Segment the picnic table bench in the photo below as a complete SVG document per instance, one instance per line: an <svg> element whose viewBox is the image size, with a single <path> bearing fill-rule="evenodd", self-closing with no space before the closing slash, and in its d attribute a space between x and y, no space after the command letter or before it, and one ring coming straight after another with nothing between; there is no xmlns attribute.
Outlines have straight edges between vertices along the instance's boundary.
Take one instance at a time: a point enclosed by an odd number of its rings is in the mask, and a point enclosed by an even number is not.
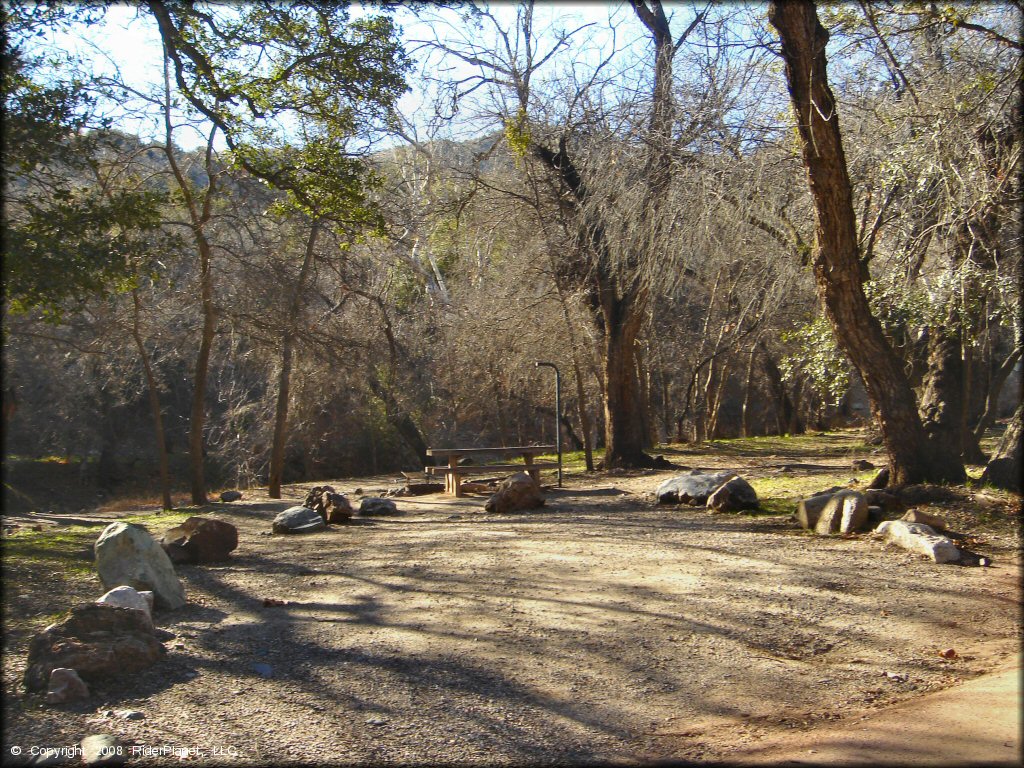
<svg viewBox="0 0 1024 768"><path fill-rule="evenodd" d="M424 471L431 475L445 475L445 493L459 497L463 495L460 484L460 477L472 474L482 474L492 472L507 472L526 471L539 483L539 469L557 468L557 462L538 462L533 459L539 455L554 452L555 446L550 445L537 445L533 446L514 446L479 448L430 448L426 451L427 455L440 459L447 459L447 465L427 466ZM522 457L524 463L488 464L459 464L460 459L479 456Z"/></svg>

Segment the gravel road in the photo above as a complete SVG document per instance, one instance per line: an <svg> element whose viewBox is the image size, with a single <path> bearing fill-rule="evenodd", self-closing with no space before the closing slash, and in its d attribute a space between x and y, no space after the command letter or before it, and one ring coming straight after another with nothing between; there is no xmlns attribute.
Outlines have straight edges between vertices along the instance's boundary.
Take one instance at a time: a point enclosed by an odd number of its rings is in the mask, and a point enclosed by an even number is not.
<svg viewBox="0 0 1024 768"><path fill-rule="evenodd" d="M822 538L800 532L786 516L715 515L700 509L654 506L649 493L669 472L570 479L539 511L499 517L483 512L484 497L397 499L401 513L292 537L267 535L276 512L301 500L305 488L294 487L292 501L247 500L219 506L214 515L238 525L241 545L225 565L178 567L189 596L189 606L156 618L168 635L168 659L125 682L94 687L92 700L58 709L15 691L25 659L6 659L4 756L11 744L69 746L90 733L113 733L136 751L131 764L178 765L183 754L198 764L555 764L725 759L779 732L846 720L1000 668L1011 661L1020 643L1019 542L1011 537L991 545L992 567L939 566L865 536ZM339 481L338 489L351 494L353 481ZM938 656L948 647L957 650L953 660ZM142 719L125 719L125 711L142 712Z"/></svg>

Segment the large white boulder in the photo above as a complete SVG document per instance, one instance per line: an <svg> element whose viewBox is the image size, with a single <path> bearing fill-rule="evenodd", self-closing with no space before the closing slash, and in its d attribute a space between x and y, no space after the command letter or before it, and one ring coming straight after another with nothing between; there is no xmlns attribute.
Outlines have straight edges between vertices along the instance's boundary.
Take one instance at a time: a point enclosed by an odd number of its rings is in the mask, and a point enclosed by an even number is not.
<svg viewBox="0 0 1024 768"><path fill-rule="evenodd" d="M186 602L185 591L166 552L145 528L136 524L117 522L110 525L102 532L94 547L97 570L104 588L111 590L122 585L131 587L139 591L147 590L153 592L157 607L170 610L184 606Z"/></svg>

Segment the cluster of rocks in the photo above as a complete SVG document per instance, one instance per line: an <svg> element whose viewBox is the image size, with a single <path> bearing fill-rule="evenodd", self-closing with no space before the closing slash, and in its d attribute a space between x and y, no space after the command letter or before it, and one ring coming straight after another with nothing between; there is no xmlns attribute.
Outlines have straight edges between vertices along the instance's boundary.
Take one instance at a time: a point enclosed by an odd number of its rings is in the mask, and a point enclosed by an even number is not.
<svg viewBox="0 0 1024 768"><path fill-rule="evenodd" d="M89 697L88 683L136 672L161 659L166 653L153 620L153 609L174 610L186 604L185 590L174 569L174 563L201 563L223 561L238 545L237 528L221 520L192 516L183 523L165 532L158 541L141 525L116 521L105 528L94 544L95 566L106 593L94 602L73 606L67 618L45 628L30 640L24 682L27 691L46 691L46 702L60 705Z"/></svg>
<svg viewBox="0 0 1024 768"><path fill-rule="evenodd" d="M375 496L363 498L358 509L354 509L348 499L330 486L316 486L308 493L303 505L292 507L278 514L272 522L272 533L289 534L308 533L323 530L330 524L346 523L355 516L364 517L394 515L399 513L396 504L389 499Z"/></svg>
<svg viewBox="0 0 1024 768"><path fill-rule="evenodd" d="M46 702L53 704L63 704L87 698L90 694L88 683L140 671L163 658L167 651L158 638L151 611L155 596L151 591L138 591L126 585L120 585L106 593L94 603L74 606L67 618L46 628L32 638L29 645L27 667L22 681L28 691L46 690Z"/></svg>
<svg viewBox="0 0 1024 768"><path fill-rule="evenodd" d="M352 517L354 513L352 506L346 497L338 492L331 486L315 486L308 494L301 508L312 510L320 516L325 524L341 523Z"/></svg>
<svg viewBox="0 0 1024 768"><path fill-rule="evenodd" d="M708 473L697 470L693 470L686 474L667 479L659 485L655 493L658 504L686 504L692 506L703 506L717 512L733 512L758 509L759 501L756 492L748 482L733 472Z"/></svg>
<svg viewBox="0 0 1024 768"><path fill-rule="evenodd" d="M799 501L793 517L801 527L820 535L853 534L870 531L887 542L926 556L938 563L959 561L964 554L949 537L940 534L947 526L942 519L918 509L907 509L900 497L886 490L869 488L863 492L836 486ZM688 473L667 479L658 486L655 494L658 504L686 504L692 506L705 506L709 511L728 512L758 509L758 499L754 489L734 472L708 472L693 470ZM865 470L873 468L868 461L854 462L854 469ZM907 498L918 499L912 493Z"/></svg>
<svg viewBox="0 0 1024 768"><path fill-rule="evenodd" d="M950 538L937 533L947 528L944 519L918 509L904 510L904 505L898 496L880 489L869 489L862 493L853 489L834 488L800 501L794 516L801 527L821 535L850 534L873 529L873 534L889 543L928 557L937 563L955 562L960 560L963 553ZM899 512L905 512L900 519L884 519Z"/></svg>
<svg viewBox="0 0 1024 768"><path fill-rule="evenodd" d="M144 527L131 523L117 522L109 525L101 534L94 545L95 563L101 582L107 590L124 585L140 591L146 590L153 593L156 606L166 610L174 610L185 605L186 600L184 587L175 572L170 556Z"/></svg>

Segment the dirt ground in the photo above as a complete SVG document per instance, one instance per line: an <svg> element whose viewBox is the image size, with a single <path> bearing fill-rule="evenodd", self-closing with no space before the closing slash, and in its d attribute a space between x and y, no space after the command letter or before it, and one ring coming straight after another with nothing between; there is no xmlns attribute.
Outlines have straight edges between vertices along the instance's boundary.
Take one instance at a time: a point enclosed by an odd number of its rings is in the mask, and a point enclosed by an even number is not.
<svg viewBox="0 0 1024 768"><path fill-rule="evenodd" d="M1021 559L1016 523L971 540L973 550L992 559L991 567L940 566L865 536L815 537L799 530L786 515L725 515L694 508L655 505L651 493L672 471L573 476L537 511L501 516L483 512L484 496L456 499L438 495L396 499L401 515L353 521L318 533L288 537L269 534L272 517L303 498L310 485L288 487L283 502L248 493L240 502L212 505L208 513L237 525L241 544L229 563L178 567L190 600L187 607L155 617L168 636L166 661L122 682L93 687L93 698L79 705L49 707L18 688L25 661L19 643L8 645L4 666L4 760L13 746L69 746L92 733L112 733L135 750L131 764L309 764L634 764L654 761L815 762L814 745L898 716L902 708L934 706L935 691L956 701L957 691L1019 666ZM752 479L778 473L762 460L723 457L700 460L704 468L729 467ZM330 483L354 500L388 487L388 477ZM978 760L1020 764L1020 739L996 744ZM956 716L960 738L992 720L993 713L975 707ZM938 764L959 760L949 733L950 750L936 746ZM1005 700L982 694L969 700L991 701L1005 719ZM849 458L830 462L838 472L850 467ZM867 762L889 762L886 752L867 757ZM141 711L143 719L125 719L125 711ZM955 502L944 513L956 519Z"/></svg>

